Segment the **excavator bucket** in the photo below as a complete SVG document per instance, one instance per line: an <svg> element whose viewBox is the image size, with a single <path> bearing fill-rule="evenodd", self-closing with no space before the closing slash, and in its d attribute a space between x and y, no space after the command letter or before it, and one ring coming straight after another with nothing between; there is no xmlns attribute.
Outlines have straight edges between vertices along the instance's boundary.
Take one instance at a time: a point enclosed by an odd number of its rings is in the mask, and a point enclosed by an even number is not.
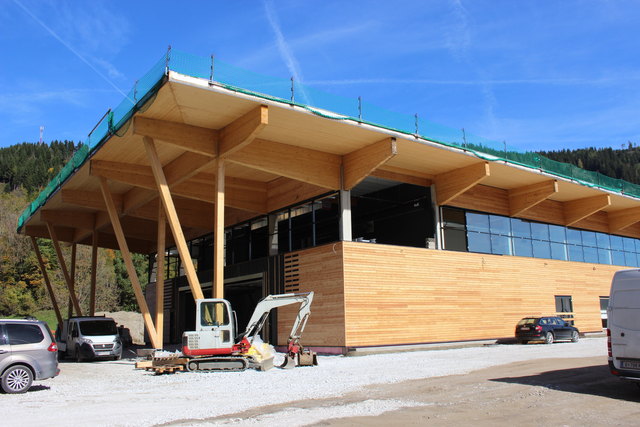
<svg viewBox="0 0 640 427"><path fill-rule="evenodd" d="M296 367L296 363L295 358L288 354L286 354L283 362L279 367L279 368L284 369L292 369Z"/></svg>
<svg viewBox="0 0 640 427"><path fill-rule="evenodd" d="M293 354L286 354L284 361L278 368L285 369L291 369L296 367L305 366L316 366L318 365L316 353L305 349L302 352Z"/></svg>

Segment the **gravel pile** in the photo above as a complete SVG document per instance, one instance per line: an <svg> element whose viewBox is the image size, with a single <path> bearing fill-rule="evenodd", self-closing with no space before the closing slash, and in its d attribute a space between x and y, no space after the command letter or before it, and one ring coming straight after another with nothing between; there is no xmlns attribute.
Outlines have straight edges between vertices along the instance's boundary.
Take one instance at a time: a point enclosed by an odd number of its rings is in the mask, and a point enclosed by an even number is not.
<svg viewBox="0 0 640 427"><path fill-rule="evenodd" d="M552 345L498 345L442 350L421 351L353 357L328 356L319 358L319 366L286 370L198 373L178 373L171 375L157 375L134 368L134 361L128 360L113 362L81 363L61 363L61 375L54 379L40 382L26 395L4 395L0 401L4 425L48 425L61 423L69 426L100 425L140 426L157 424L180 420L188 421L236 413L258 407L308 399L340 396L367 386L464 373L492 366L533 359L606 356L606 340L602 338L589 338L576 343L560 343ZM370 404L357 405L365 412L389 410L408 403L389 402L385 405ZM326 417L334 417L335 408L327 408ZM313 419L322 420L323 413L314 413ZM301 420L291 425L303 425Z"/></svg>

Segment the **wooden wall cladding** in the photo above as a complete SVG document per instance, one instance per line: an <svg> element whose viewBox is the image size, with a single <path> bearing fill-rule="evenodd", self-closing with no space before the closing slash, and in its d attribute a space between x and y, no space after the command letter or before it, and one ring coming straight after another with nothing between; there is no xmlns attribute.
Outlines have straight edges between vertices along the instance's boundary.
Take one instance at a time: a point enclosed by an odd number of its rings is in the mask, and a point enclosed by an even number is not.
<svg viewBox="0 0 640 427"><path fill-rule="evenodd" d="M500 215L509 216L509 202L507 190L481 185L477 185L453 200L447 205L456 207ZM546 200L517 216L520 218L552 224L564 225L563 203L551 200ZM601 211L574 224L570 227L588 230L609 233L609 225L607 213ZM640 223L614 233L623 236L640 238Z"/></svg>
<svg viewBox="0 0 640 427"><path fill-rule="evenodd" d="M351 242L344 242L344 288L346 331L346 346L364 346L486 339L513 336L515 325L522 317L530 315L555 315L555 295L572 295L576 324L582 332L601 330L599 297L608 295L613 274L624 267L531 258L478 254Z"/></svg>
<svg viewBox="0 0 640 427"><path fill-rule="evenodd" d="M311 314L302 338L303 346L345 346L345 330L343 280L344 275L343 268L342 243L336 243L288 254L285 260L285 277L295 278L298 292L315 291L314 299L311 308ZM278 345L286 345L299 305L292 305L278 308Z"/></svg>

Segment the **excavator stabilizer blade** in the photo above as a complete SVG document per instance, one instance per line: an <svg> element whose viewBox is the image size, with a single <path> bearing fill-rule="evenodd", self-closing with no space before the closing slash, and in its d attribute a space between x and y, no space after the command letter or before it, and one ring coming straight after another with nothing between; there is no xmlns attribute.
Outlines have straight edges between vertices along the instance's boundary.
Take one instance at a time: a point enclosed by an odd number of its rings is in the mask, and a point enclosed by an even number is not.
<svg viewBox="0 0 640 427"><path fill-rule="evenodd" d="M298 366L316 366L318 365L316 353L314 352L303 352L298 355Z"/></svg>

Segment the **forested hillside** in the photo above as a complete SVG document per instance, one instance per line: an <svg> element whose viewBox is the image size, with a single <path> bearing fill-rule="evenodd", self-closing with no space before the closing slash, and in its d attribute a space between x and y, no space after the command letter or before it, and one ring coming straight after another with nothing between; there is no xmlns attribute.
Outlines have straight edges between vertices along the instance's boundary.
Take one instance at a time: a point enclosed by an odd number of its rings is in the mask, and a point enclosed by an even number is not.
<svg viewBox="0 0 640 427"><path fill-rule="evenodd" d="M30 193L39 189L47 184L49 180L57 174L61 168L72 155L79 146L72 141L56 141L46 144L23 143L0 149L0 182L5 184L5 191L12 191L21 187Z"/></svg>
<svg viewBox="0 0 640 427"><path fill-rule="evenodd" d="M599 172L610 177L622 179L633 183L640 184L640 147L629 142L627 145L620 149L604 148L588 148L572 150L564 150L544 152L539 153L553 160L573 164L586 170Z"/></svg>
<svg viewBox="0 0 640 427"><path fill-rule="evenodd" d="M70 141L54 141L49 144L23 143L0 149L0 217L0 317L30 315L38 311L53 308L29 238L16 233L17 219L27 205L72 156L80 145ZM97 275L98 280L97 311L137 310L133 292L118 251L100 249L99 253ZM68 305L68 294L66 285L50 240L39 238L39 244L59 305L66 314ZM91 256L89 247L79 245L77 251L76 278L76 289L81 306L86 310L89 303L89 289ZM133 258L142 284L146 283L147 257L139 254ZM63 247L67 266L70 262L70 247Z"/></svg>

